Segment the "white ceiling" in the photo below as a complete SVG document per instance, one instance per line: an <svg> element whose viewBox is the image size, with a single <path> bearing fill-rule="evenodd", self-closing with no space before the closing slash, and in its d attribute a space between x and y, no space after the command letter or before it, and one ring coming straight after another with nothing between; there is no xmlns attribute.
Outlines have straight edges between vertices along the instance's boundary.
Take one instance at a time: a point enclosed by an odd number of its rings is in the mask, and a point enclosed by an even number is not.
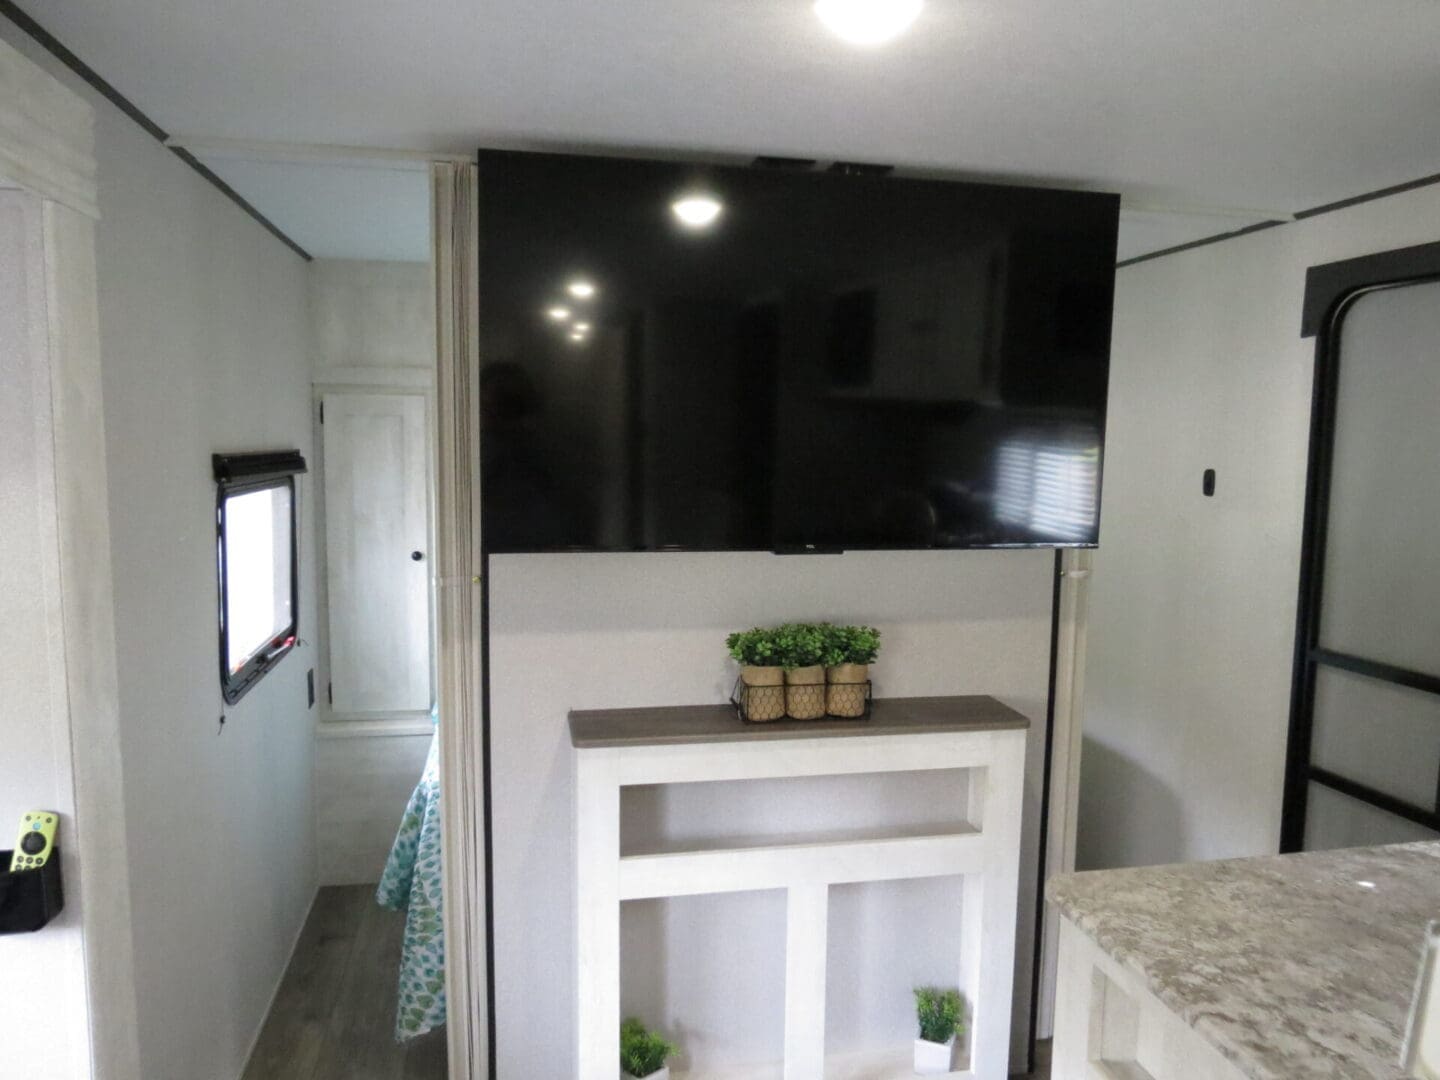
<svg viewBox="0 0 1440 1080"><path fill-rule="evenodd" d="M390 0L251 0L221 5L210 0L20 0L20 5L165 128L180 135L459 152L486 145L707 151L747 157L759 153L879 162L967 176L1040 181L1120 191L1146 205L1293 211L1440 172L1440 2L1415 0L931 0L910 34L881 50L856 50L827 35L804 0L531 0L431 0L403 5ZM1181 213L1167 223L1126 221L1130 255L1160 235L1194 238L1245 224L1227 213L1219 231Z"/></svg>
<svg viewBox="0 0 1440 1080"><path fill-rule="evenodd" d="M430 237L430 182L423 162L409 168L379 163L340 163L250 159L196 151L196 156L266 216L289 237L315 257L416 262L428 261Z"/></svg>

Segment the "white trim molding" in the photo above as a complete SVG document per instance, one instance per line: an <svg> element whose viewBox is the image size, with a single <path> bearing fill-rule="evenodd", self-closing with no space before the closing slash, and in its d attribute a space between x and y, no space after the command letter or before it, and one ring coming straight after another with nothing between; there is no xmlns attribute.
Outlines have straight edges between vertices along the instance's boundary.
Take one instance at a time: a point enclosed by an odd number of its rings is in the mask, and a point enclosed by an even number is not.
<svg viewBox="0 0 1440 1080"><path fill-rule="evenodd" d="M98 216L92 109L86 101L8 44L0 41L0 175L39 201L43 255L43 337L36 360L49 370L49 414L37 417L53 442L54 522L58 570L54 600L60 615L59 642L66 704L60 723L69 758L58 763L74 793L74 822L65 861L73 879L67 889L81 929L89 1028L88 1075L93 1080L139 1080L140 1072L120 731L95 252L95 220Z"/></svg>
<svg viewBox="0 0 1440 1080"><path fill-rule="evenodd" d="M316 737L323 739L340 739L378 737L429 736L434 733L434 726L427 717L405 719L407 718L388 718L358 719L344 718L323 720L316 724Z"/></svg>
<svg viewBox="0 0 1440 1080"><path fill-rule="evenodd" d="M7 43L0 40L0 176L21 187L93 219L99 216L93 141L93 111L87 103Z"/></svg>
<svg viewBox="0 0 1440 1080"><path fill-rule="evenodd" d="M375 390L435 390L436 376L432 368L406 368L353 365L341 367L316 368L312 382L318 391L340 391L352 389Z"/></svg>
<svg viewBox="0 0 1440 1080"><path fill-rule="evenodd" d="M1051 772L1046 862L1040 889L1050 877L1075 870L1082 738L1082 723L1089 587L1094 558L1092 550L1072 549L1062 552L1055 673L1054 713L1051 740ZM1053 1032L1057 974L1059 961L1059 915L1048 903L1043 918L1040 980L1036 992L1040 995L1035 1038L1046 1038Z"/></svg>
<svg viewBox="0 0 1440 1080"><path fill-rule="evenodd" d="M166 140L166 145L173 149L183 149L202 157L295 163L348 164L375 167L386 167L402 171L424 171L433 162L464 163L473 162L475 155L324 144L305 144L282 142L242 140L219 137L173 135Z"/></svg>

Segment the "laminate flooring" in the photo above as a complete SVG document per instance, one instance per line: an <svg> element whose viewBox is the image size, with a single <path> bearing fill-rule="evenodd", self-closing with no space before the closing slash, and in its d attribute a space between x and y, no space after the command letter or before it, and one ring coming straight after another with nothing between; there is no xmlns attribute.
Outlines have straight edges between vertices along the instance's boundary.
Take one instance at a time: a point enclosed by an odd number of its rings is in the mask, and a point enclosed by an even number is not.
<svg viewBox="0 0 1440 1080"><path fill-rule="evenodd" d="M321 888L242 1080L447 1080L445 1033L442 1029L404 1044L396 1044L392 1034L404 915L380 908L374 901L374 885ZM1043 1041L1037 1048L1036 1072L1023 1075L1023 1080L1049 1080L1050 1045Z"/></svg>
<svg viewBox="0 0 1440 1080"><path fill-rule="evenodd" d="M379 907L374 900L375 886L322 887L309 916L242 1080L444 1080L447 1076L445 1033L442 1029L400 1045L393 1036L398 975L405 916Z"/></svg>

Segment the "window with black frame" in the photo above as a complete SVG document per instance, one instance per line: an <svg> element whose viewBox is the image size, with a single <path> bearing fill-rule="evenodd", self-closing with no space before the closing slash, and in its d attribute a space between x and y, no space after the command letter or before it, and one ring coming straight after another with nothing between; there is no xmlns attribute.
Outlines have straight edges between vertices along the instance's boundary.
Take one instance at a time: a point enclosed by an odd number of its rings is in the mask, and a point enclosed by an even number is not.
<svg viewBox="0 0 1440 1080"><path fill-rule="evenodd" d="M217 551L220 673L223 697L230 705L238 701L294 648L298 627L297 494L295 476L306 471L306 463L297 450L273 453L214 455L213 463L217 489Z"/></svg>

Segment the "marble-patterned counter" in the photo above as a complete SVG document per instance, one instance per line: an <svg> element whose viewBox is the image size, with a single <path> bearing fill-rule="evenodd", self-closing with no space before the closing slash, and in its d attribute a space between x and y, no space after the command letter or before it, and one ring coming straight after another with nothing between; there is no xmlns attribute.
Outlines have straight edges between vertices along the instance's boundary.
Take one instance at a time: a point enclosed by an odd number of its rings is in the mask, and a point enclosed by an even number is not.
<svg viewBox="0 0 1440 1080"><path fill-rule="evenodd" d="M1073 874L1052 879L1046 893L1064 918L1056 1040L1057 1080L1098 1074L1120 1076L1219 1075L1220 1066L1184 1068L1195 1056L1177 1047L1176 1032L1145 1035L1147 1000L1152 998L1211 1047L1236 1075L1255 1078L1401 1078L1401 1045L1426 925L1440 915L1440 842L1394 846ZM1110 994L1110 1033L1098 1019Z"/></svg>

